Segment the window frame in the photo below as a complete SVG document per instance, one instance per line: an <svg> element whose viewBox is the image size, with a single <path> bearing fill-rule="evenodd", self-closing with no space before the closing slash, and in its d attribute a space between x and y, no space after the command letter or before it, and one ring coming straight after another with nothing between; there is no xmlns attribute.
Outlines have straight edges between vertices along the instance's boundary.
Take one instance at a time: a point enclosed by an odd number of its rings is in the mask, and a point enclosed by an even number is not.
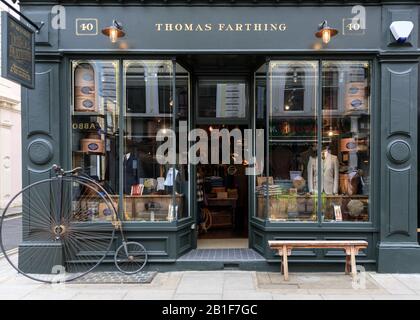
<svg viewBox="0 0 420 320"><path fill-rule="evenodd" d="M380 114L378 109L379 104L378 83L380 81L378 71L377 73L379 63L375 57L367 55L339 55L334 57L326 56L321 57L307 56L302 55L294 57L284 56L272 56L268 57L265 63L266 67L266 103L265 118L266 124L265 135L268 135L271 95L269 81L270 68L269 67L271 61L315 61L318 65L318 77L316 106L317 126L318 136L317 141L322 140L322 130L323 111L322 106L323 102L322 89L323 82L322 71L323 73L322 63L326 61L337 62L343 61L350 62L365 62L369 63L370 71L370 94L369 98L370 122L370 172L369 211L368 221L344 221L335 223L331 221L323 221L323 213L320 209L321 204L318 200L317 221L273 221L268 219L268 203L269 199L267 196L264 214L264 218L257 217L256 199L255 186L256 188L255 178L253 183L254 193L254 213L252 216L252 222L263 227L268 231L287 230L303 231L310 229L319 229L333 231L343 230L352 231L377 231L379 227L377 208L379 208L379 195L378 197L380 182L379 147L376 142L378 136L380 135L378 122ZM266 153L265 170L269 171L269 142L266 138ZM254 98L254 115L253 128L256 129L256 102ZM257 89L254 81L253 86L253 90ZM255 69L257 70L261 69L262 65Z"/></svg>
<svg viewBox="0 0 420 320"><path fill-rule="evenodd" d="M72 66L74 61L101 61L110 62L114 61L118 63L116 80L119 93L117 101L118 118L117 125L121 128L125 128L125 120L124 116L127 112L125 103L126 89L124 75L124 61L153 61L162 60L170 62L173 70L173 80L171 84L174 84L176 89L176 66L178 65L186 71L187 75L187 80L188 90L187 101L189 108L186 116L189 128L191 127L191 98L192 94L191 89L191 71L171 56L162 56L144 57L136 55L131 56L111 55L102 56L100 55L69 55L64 57L63 69L61 70L64 81L63 89L68 93L62 97L63 105L67 107L62 114L62 122L66 130L62 131L61 141L63 142L63 166L71 168L73 164L72 155L72 113L74 95L73 70ZM132 220L130 221L122 219L122 221L126 226L126 230L137 230L139 227L148 229L151 228L162 228L170 230L182 228L186 224L190 223L193 219L190 202L192 191L192 180L188 176L188 189L185 195L184 207L188 207L186 216L169 221L146 221ZM124 152L124 135L117 135L120 147L117 152L121 160ZM122 212L124 196L123 189L121 186L116 195L119 201L119 212ZM118 164L119 172L119 185L122 186L123 182L123 168L122 164ZM87 221L83 223L95 225L99 221ZM172 194L174 204L175 198L175 190ZM190 171L190 164L187 169ZM177 100L174 105L178 105ZM175 107L173 112L174 114L176 110ZM174 89L173 93L177 92Z"/></svg>

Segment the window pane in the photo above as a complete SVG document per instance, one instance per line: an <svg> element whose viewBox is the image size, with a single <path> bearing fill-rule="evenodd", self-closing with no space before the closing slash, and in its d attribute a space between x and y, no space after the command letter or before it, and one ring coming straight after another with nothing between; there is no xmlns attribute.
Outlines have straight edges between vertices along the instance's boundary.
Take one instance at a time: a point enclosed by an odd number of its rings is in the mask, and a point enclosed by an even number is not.
<svg viewBox="0 0 420 320"><path fill-rule="evenodd" d="M266 111L267 105L266 101L267 93L267 69L268 65L264 64L263 66L259 68L255 74L255 89L254 93L255 99L255 129L263 129L265 137L267 136L266 123ZM268 199L265 195L264 190L261 190L262 186L266 180L266 175L267 169L265 165L265 160L267 156L267 151L264 145L264 157L263 162L264 167L260 175L256 176L254 183L256 187L255 211L255 216L262 219L266 219L266 214ZM256 149L256 145L254 143L254 150ZM256 139L255 134L253 139Z"/></svg>
<svg viewBox="0 0 420 320"><path fill-rule="evenodd" d="M269 84L270 88L269 115L269 174L268 185L260 185L257 189L260 194L269 194L268 219L272 221L313 221L317 220L316 197L310 187L310 162L316 148L317 134L316 107L317 102L316 95L318 76L318 63L311 61L271 61L269 67Z"/></svg>
<svg viewBox="0 0 420 320"><path fill-rule="evenodd" d="M157 154L159 148L169 140L157 141L157 133L168 134L172 130L179 131L179 126L188 121L189 87L189 74L180 66L176 64L176 71L177 75L175 88L176 105L173 100L173 62L169 60L144 60L140 61L124 61L124 78L126 86L126 102L125 125L123 171L123 182L124 201L127 220L160 222L173 221L188 215L187 197L188 193L188 166L171 163L162 164L168 153L161 155ZM162 159L156 158L162 155Z"/></svg>
<svg viewBox="0 0 420 320"><path fill-rule="evenodd" d="M190 197L189 190L189 174L187 161L188 149L184 150L184 147L180 148L180 146L177 142L177 163L176 167L177 177L175 187L175 194L176 200L175 213L178 219L188 217L191 210L189 210L189 201ZM177 138L181 136L181 132L188 132L188 121L189 99L189 74L183 67L176 63L176 126L175 130ZM180 157L183 157L184 161L180 161ZM185 146L189 146L186 143Z"/></svg>
<svg viewBox="0 0 420 320"><path fill-rule="evenodd" d="M115 206L118 207L119 176L118 163L118 123L119 119L118 106L119 95L118 80L118 61L95 60L83 61L72 61L72 81L73 85L72 104L72 167L82 167L85 173L98 182L109 192L115 201ZM74 190L74 201L73 212L83 221L93 221L111 219L110 214L98 196L93 195L85 190Z"/></svg>
<svg viewBox="0 0 420 320"><path fill-rule="evenodd" d="M207 80L199 80L198 89L198 116L201 118L246 118L246 111L248 107L247 102L247 85L245 81L231 80Z"/></svg>
<svg viewBox="0 0 420 320"><path fill-rule="evenodd" d="M323 66L323 116L321 166L321 183L319 187L315 179L312 185L314 189L318 188L322 194L322 211L325 221L369 221L370 153L370 67L369 62L357 61L324 61ZM318 173L316 168L317 158L314 158L314 177Z"/></svg>

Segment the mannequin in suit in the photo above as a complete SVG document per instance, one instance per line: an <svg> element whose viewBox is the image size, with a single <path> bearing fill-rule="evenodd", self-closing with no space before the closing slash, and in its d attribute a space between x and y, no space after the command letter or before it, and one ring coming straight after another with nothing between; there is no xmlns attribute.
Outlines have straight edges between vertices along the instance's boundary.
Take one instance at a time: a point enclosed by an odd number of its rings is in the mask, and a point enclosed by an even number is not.
<svg viewBox="0 0 420 320"><path fill-rule="evenodd" d="M327 194L338 194L339 170L339 164L337 156L332 155L328 147L326 147L322 150L321 155L322 160L321 163L322 172L321 177L321 192L325 192ZM309 159L307 168L308 172L308 184L309 192L313 193L317 193L318 187L317 181L318 177L318 157L311 156Z"/></svg>
<svg viewBox="0 0 420 320"><path fill-rule="evenodd" d="M124 169L124 194L130 194L131 192L131 186L137 184L139 180L139 178L143 173L140 167L140 162L136 155L130 149L130 152L126 153L124 157L123 165Z"/></svg>

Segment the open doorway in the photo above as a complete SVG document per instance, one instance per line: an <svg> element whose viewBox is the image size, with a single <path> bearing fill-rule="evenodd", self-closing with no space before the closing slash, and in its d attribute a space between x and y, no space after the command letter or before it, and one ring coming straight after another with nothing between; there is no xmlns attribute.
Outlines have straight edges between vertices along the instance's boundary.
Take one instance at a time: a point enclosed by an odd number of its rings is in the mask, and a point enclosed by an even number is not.
<svg viewBox="0 0 420 320"><path fill-rule="evenodd" d="M247 165L244 158L239 165L236 156L234 144L243 143L230 136L230 145L231 149L229 155L230 163L210 164L201 164L197 165L197 197L199 220L199 228L197 244L198 248L248 248L248 215L249 211L248 196L248 177L245 173ZM210 138L212 131L220 132L224 129L229 131L236 130L243 136L244 125L202 125L197 127L207 131ZM208 150L212 151L210 140ZM218 155L222 155L221 149Z"/></svg>
<svg viewBox="0 0 420 320"><path fill-rule="evenodd" d="M248 248L248 177L245 173L247 163L244 157L244 130L249 128L249 94L248 81L246 77L229 74L213 76L205 75L198 77L196 84L196 118L196 128L204 130L208 138L207 147L207 164L200 163L197 167L197 196L198 208L197 212L198 224L197 248Z"/></svg>

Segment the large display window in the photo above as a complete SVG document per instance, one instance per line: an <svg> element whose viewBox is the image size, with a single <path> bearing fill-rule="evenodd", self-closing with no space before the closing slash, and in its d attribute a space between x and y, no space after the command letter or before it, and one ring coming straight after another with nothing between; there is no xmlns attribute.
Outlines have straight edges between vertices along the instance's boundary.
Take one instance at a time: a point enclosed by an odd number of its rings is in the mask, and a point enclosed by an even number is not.
<svg viewBox="0 0 420 320"><path fill-rule="evenodd" d="M119 100L120 96L119 79L119 61L103 60L78 60L72 62L72 79L73 89L71 111L72 109L72 167L82 167L84 172L103 186L111 196L118 199L119 189L119 161L118 156ZM73 214L77 216L80 221L98 221L111 219L112 215L108 212L107 207L96 194L81 189L73 191Z"/></svg>
<svg viewBox="0 0 420 320"><path fill-rule="evenodd" d="M256 216L274 222L369 222L370 165L370 62L363 61L270 61L267 66L267 82L256 81L256 127L266 128L268 155L265 171L256 180ZM267 92L267 109L263 109L262 92Z"/></svg>
<svg viewBox="0 0 420 320"><path fill-rule="evenodd" d="M189 83L189 73L172 60L132 60L116 61L73 61L72 148L72 165L84 168L86 174L96 179L108 190L115 202L115 206L120 208L121 218L126 221L147 222L172 222L188 216L189 185L187 164L163 163L158 158L158 149L166 140L158 142L157 135L159 131L164 135L171 130L175 132L179 131L179 125L188 125ZM108 218L100 201L80 191L79 205L73 211L82 217L81 221L100 221Z"/></svg>

